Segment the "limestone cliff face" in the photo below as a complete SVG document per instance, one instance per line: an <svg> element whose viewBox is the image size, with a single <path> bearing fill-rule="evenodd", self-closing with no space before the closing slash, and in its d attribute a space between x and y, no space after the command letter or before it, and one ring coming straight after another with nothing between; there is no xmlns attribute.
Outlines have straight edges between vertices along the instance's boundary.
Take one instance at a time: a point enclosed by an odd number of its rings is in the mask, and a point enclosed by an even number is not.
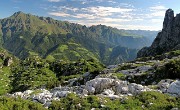
<svg viewBox="0 0 180 110"><path fill-rule="evenodd" d="M169 51L174 50L180 49L180 14L177 14L175 18L174 15L174 11L172 9L168 9L166 12L163 24L163 28L161 32L160 31L154 41L150 47L145 47L138 52L137 57L141 57L154 56L160 54L162 54Z"/></svg>

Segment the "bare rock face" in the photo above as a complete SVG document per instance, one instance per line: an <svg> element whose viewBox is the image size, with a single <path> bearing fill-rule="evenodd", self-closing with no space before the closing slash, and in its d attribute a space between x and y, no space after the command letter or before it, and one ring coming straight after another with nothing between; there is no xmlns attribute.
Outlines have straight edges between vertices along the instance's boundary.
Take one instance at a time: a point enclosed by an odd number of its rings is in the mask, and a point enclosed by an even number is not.
<svg viewBox="0 0 180 110"><path fill-rule="evenodd" d="M4 60L5 58L5 57L4 53L0 53L0 59Z"/></svg>
<svg viewBox="0 0 180 110"><path fill-rule="evenodd" d="M171 29L173 25L171 24L173 24L174 16L174 11L172 9L168 9L165 14L165 16L163 24L163 29L167 30L165 29Z"/></svg>
<svg viewBox="0 0 180 110"><path fill-rule="evenodd" d="M13 62L12 57L7 57L4 61L4 66L10 66Z"/></svg>
<svg viewBox="0 0 180 110"><path fill-rule="evenodd" d="M175 18L174 15L174 11L172 9L168 9L166 12L163 24L163 28L161 32L160 31L154 41L150 47L145 47L138 52L137 57L141 57L154 56L160 54L162 54L169 51L176 50L180 49L180 14L177 14Z"/></svg>

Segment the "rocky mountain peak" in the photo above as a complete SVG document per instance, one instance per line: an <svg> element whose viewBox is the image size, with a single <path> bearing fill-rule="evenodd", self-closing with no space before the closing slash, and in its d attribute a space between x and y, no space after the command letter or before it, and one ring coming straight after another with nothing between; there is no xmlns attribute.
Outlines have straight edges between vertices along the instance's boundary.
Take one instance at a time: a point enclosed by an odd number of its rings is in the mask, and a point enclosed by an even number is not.
<svg viewBox="0 0 180 110"><path fill-rule="evenodd" d="M13 16L17 16L22 14L26 14L21 11L17 11L19 12L15 12L13 15Z"/></svg>
<svg viewBox="0 0 180 110"><path fill-rule="evenodd" d="M174 11L172 9L168 9L166 12L163 24L163 29L167 29L168 27L171 28L174 18Z"/></svg>
<svg viewBox="0 0 180 110"><path fill-rule="evenodd" d="M160 31L150 47L145 47L138 52L137 57L143 57L159 55L173 50L177 50L180 49L180 14L177 14L175 18L174 15L174 11L172 9L168 9L165 14L165 16L163 24L163 28L161 32Z"/></svg>

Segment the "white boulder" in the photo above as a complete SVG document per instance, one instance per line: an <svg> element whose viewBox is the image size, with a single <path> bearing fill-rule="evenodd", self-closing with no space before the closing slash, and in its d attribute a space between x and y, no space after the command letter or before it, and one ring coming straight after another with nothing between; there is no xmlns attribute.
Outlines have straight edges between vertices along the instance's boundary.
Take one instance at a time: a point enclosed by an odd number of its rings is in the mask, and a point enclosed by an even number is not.
<svg viewBox="0 0 180 110"><path fill-rule="evenodd" d="M87 89L89 93L99 93L103 92L104 89L108 89L109 88L113 85L114 79L106 78L96 78L94 79L87 82L86 81L85 89L86 87L86 91Z"/></svg>
<svg viewBox="0 0 180 110"><path fill-rule="evenodd" d="M140 93L148 90L149 91L151 90L147 87L143 86L139 84L132 83L128 85L129 92L134 95L140 94Z"/></svg>
<svg viewBox="0 0 180 110"><path fill-rule="evenodd" d="M113 90L109 89L105 89L103 93L102 91L102 94L107 95L114 95L115 92Z"/></svg>
<svg viewBox="0 0 180 110"><path fill-rule="evenodd" d="M177 80L175 81L169 85L169 88L167 90L168 93L178 95L176 96L180 97L180 80Z"/></svg>
<svg viewBox="0 0 180 110"><path fill-rule="evenodd" d="M166 93L168 88L169 88L170 84L174 81L170 79L164 79L166 80L161 80L158 84L158 88L164 93Z"/></svg>
<svg viewBox="0 0 180 110"><path fill-rule="evenodd" d="M88 91L85 89L83 89L82 92L82 94L86 96L87 94L88 96Z"/></svg>
<svg viewBox="0 0 180 110"><path fill-rule="evenodd" d="M32 90L27 90L22 93L25 94L29 95L33 92L35 91Z"/></svg>
<svg viewBox="0 0 180 110"><path fill-rule="evenodd" d="M23 97L23 93L21 92L16 92L12 95L15 97Z"/></svg>
<svg viewBox="0 0 180 110"><path fill-rule="evenodd" d="M128 89L128 82L126 81L125 81L118 80L114 81L115 85L114 90L116 94L127 94L129 90Z"/></svg>
<svg viewBox="0 0 180 110"><path fill-rule="evenodd" d="M61 97L59 98L64 97L65 97L70 93L72 92L69 91L58 91L56 97Z"/></svg>

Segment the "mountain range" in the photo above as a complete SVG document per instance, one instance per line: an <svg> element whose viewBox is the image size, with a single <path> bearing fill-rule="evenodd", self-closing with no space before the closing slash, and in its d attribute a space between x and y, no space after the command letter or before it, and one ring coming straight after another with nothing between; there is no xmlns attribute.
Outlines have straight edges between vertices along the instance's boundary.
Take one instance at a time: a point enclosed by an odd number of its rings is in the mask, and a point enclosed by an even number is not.
<svg viewBox="0 0 180 110"><path fill-rule="evenodd" d="M110 64L120 63L132 60L136 58L137 51L143 47L151 44L153 38L155 38L157 31L130 30L122 30L103 25L100 25L88 27L84 25L77 24L64 21L55 20L49 17L39 17L34 15L28 14L21 12L16 12L12 16L0 20L0 45L16 56L21 59L24 59L32 55L37 55L50 60L61 59L69 61L73 61L83 59L95 59L107 65Z"/></svg>

